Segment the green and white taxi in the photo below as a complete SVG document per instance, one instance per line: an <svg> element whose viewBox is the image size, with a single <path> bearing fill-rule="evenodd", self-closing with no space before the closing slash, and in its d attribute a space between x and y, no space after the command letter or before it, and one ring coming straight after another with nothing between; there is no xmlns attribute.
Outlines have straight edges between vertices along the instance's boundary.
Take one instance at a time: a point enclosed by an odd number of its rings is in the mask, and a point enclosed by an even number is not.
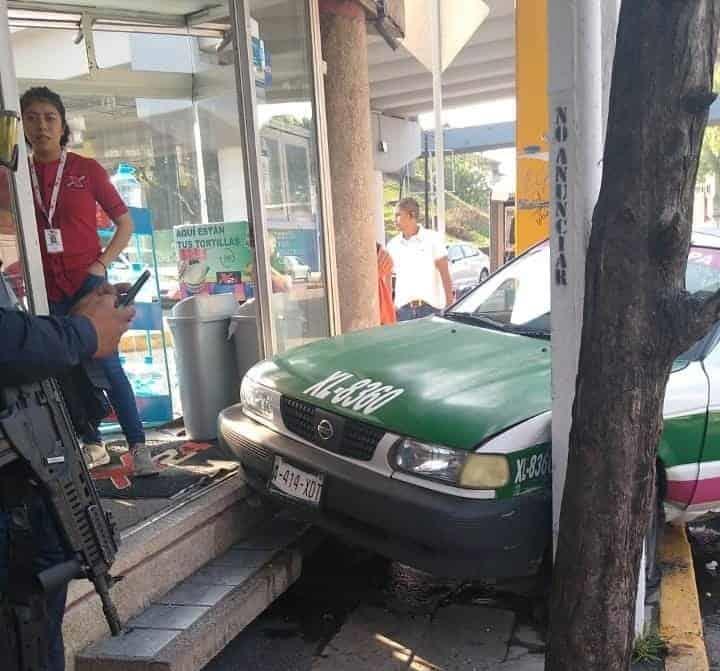
<svg viewBox="0 0 720 671"><path fill-rule="evenodd" d="M345 335L298 348L252 367L242 382L241 403L225 410L219 417L219 439L239 457L250 485L294 508L297 513L336 534L399 561L445 576L503 578L532 575L538 570L551 538L551 420L550 263L548 243L542 243L508 264L440 316ZM720 508L720 328L716 328L674 364L665 401L665 426L659 451L659 480L667 518L681 521ZM695 233L688 262L687 289L694 292L720 289L720 232Z"/></svg>

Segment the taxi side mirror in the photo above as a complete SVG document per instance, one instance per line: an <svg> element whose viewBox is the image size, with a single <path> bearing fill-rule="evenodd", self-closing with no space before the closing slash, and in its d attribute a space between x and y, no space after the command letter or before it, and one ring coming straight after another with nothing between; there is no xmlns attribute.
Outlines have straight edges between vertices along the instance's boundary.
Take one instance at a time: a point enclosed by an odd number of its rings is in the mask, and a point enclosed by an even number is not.
<svg viewBox="0 0 720 671"><path fill-rule="evenodd" d="M8 110L0 110L0 165L1 165L13 171L17 171L18 159L18 147L19 117L14 111Z"/></svg>

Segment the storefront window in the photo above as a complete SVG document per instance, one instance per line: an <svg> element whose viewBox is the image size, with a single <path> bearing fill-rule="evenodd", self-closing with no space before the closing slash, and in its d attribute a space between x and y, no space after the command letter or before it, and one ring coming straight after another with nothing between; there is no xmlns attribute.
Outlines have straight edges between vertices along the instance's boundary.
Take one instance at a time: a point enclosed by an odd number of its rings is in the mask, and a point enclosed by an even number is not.
<svg viewBox="0 0 720 671"><path fill-rule="evenodd" d="M293 0L242 0L239 11L248 16L252 55L248 64L241 49L240 68L250 68L255 88L259 167L244 156L236 74L236 53L228 3L213 8L213 19L194 35L172 34L172 21L152 35L144 30L121 32L92 30L94 61L84 43L76 44L77 31L42 27L21 27L10 33L20 92L31 86L47 85L63 97L72 134L69 150L96 159L106 170L139 222L132 241L111 270L111 279L129 281L150 265L156 282L145 298L161 307L159 316L154 316L152 333L142 333L131 342L145 343L137 354L143 362L155 359L169 310L181 299L198 294L232 293L240 303L256 296L269 305L276 349L281 351L330 334L322 209L318 173L318 148L309 9L309 2ZM258 292L252 236L260 236L270 259L269 285ZM249 213L245 174L258 168L263 208ZM112 235L111 221L98 212L98 233L105 240ZM169 354L166 368L171 368L175 357Z"/></svg>
<svg viewBox="0 0 720 671"><path fill-rule="evenodd" d="M271 308L278 350L282 351L329 335L329 323L322 229L323 223L318 190L318 154L308 11L307 2L295 0L249 0L257 96L261 160L266 164L260 175L264 200L265 236L269 249L272 281Z"/></svg>
<svg viewBox="0 0 720 671"><path fill-rule="evenodd" d="M177 301L197 294L233 294L240 304L256 295L254 253L250 246L250 228L245 185L246 162L242 148L233 45L224 38L97 31L93 33L99 71L90 76L84 50L73 43L75 32L36 28L14 31L12 39L20 92L30 85L45 84L63 97L71 130L70 150L99 161L131 210L135 226L134 238L109 271L111 281L133 281L147 266L155 277L138 300L138 316L121 344L121 353L146 423L167 421L171 405L176 415L181 411L170 335L166 319ZM112 236L112 224L98 211L98 231L102 240ZM52 52L54 58L39 57Z"/></svg>

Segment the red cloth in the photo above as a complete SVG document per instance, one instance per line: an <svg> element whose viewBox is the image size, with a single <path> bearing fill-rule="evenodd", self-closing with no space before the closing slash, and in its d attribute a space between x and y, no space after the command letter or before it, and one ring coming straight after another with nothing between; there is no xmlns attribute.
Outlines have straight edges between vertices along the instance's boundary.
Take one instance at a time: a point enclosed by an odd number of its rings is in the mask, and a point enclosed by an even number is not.
<svg viewBox="0 0 720 671"><path fill-rule="evenodd" d="M376 243L376 247L378 266L378 291L379 297L380 319L381 325L394 324L397 320L391 286L393 266L393 261L387 251L383 249L379 243Z"/></svg>
<svg viewBox="0 0 720 671"><path fill-rule="evenodd" d="M379 292L380 314L380 321L381 325L394 324L397 320L396 312L392 295L392 292L385 278L379 276Z"/></svg>
<svg viewBox="0 0 720 671"><path fill-rule="evenodd" d="M50 301L57 302L76 293L87 276L87 269L100 256L101 248L97 231L96 204L100 205L110 219L114 219L129 211L103 168L97 161L69 152L66 163L56 209L53 219L53 227L61 229L64 252L57 254L47 254L44 232L48 225L46 217L35 202L36 216L48 297ZM35 163L39 186L45 207L48 211L59 161L47 163Z"/></svg>

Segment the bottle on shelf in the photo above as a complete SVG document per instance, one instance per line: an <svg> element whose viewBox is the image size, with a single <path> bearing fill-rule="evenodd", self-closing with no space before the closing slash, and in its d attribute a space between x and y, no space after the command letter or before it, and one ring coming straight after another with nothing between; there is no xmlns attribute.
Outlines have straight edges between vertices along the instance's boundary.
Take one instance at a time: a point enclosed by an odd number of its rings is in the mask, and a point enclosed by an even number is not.
<svg viewBox="0 0 720 671"><path fill-rule="evenodd" d="M136 177L136 170L132 165L125 163L120 163L115 174L110 178L124 202L129 207L143 207L143 190L142 185Z"/></svg>

